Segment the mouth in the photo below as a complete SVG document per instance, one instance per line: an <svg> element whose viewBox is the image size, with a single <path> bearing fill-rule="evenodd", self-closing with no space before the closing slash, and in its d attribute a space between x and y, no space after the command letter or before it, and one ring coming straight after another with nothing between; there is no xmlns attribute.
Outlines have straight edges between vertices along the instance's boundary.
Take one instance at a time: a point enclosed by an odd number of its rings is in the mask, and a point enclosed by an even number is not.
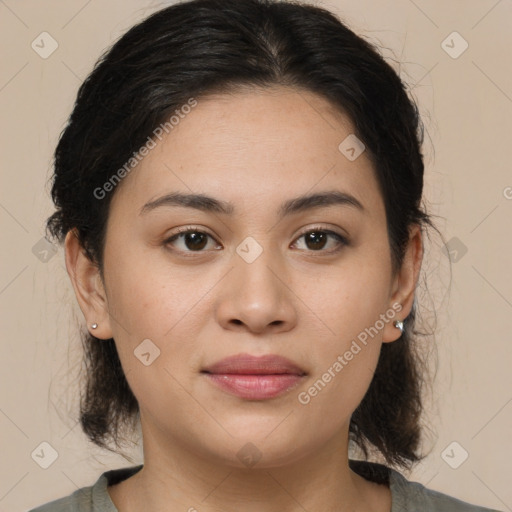
<svg viewBox="0 0 512 512"><path fill-rule="evenodd" d="M258 357L247 354L240 354L221 360L201 371L211 383L222 390L238 397L250 400L262 400L274 398L282 395L294 388L304 379L307 373L296 364L286 358L276 355L269 355Z"/></svg>

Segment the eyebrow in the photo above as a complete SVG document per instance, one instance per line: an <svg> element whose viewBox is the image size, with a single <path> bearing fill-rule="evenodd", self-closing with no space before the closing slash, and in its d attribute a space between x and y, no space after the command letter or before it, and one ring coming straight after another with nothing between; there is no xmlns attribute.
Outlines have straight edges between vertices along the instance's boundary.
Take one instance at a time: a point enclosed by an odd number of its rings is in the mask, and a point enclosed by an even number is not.
<svg viewBox="0 0 512 512"><path fill-rule="evenodd" d="M164 195L147 203L141 208L140 215L161 207L169 207L176 206L192 208L207 212L214 212L232 216L235 212L235 208L232 203L214 198L203 194L194 194L175 192ZM320 207L326 207L334 205L348 206L364 212L365 210L361 202L352 195L338 190L330 190L328 191L299 196L288 200L282 204L277 213L279 218Z"/></svg>

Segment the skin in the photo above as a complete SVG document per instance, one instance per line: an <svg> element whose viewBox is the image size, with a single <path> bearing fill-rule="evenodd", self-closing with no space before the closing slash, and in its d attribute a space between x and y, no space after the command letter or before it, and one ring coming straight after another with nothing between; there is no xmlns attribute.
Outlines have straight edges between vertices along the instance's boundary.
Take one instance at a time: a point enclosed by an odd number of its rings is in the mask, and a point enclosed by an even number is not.
<svg viewBox="0 0 512 512"><path fill-rule="evenodd" d="M327 371L363 329L374 325L380 315L399 303L403 309L393 319L404 319L410 313L423 253L420 227L414 225L401 269L393 276L384 205L369 159L364 152L351 162L337 149L341 141L354 131L351 122L324 99L305 91L277 87L200 98L196 107L144 159L115 189L108 221L104 260L104 282L83 252L71 231L66 238L66 265L87 324L98 323L93 335L102 339L114 338L125 374L140 406L145 468L132 477L107 489L119 512L166 510L289 512L304 511L391 511L390 488L364 480L348 468L348 427L350 418L370 384L382 344L398 340L400 332L391 321L305 406L296 399ZM214 387L200 370L229 355L241 353L278 354L289 358L308 373L297 387L271 400L245 400ZM201 193L234 203L235 216L174 206L159 207L140 215L140 210L149 201L173 191ZM278 219L277 210L283 201L308 193L333 189L349 193L362 202L364 212L346 204L320 207ZM165 241L179 229L191 226L212 236L198 251L182 237L166 245ZM315 228L328 229L348 238L348 245L339 245L334 237L316 246L301 235ZM144 366L133 352L148 337L162 351L150 366ZM235 250L247 236L254 238L264 251L249 264ZM249 441L262 453L256 465L247 468L236 454Z"/></svg>

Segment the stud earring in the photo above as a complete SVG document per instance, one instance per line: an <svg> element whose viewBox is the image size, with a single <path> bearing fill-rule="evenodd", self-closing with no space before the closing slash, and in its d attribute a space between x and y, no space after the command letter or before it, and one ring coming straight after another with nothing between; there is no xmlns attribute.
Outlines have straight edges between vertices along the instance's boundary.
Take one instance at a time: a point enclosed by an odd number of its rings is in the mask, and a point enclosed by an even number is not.
<svg viewBox="0 0 512 512"><path fill-rule="evenodd" d="M97 323L93 323L91 326L92 329L96 329L98 326L98 324Z"/></svg>
<svg viewBox="0 0 512 512"><path fill-rule="evenodd" d="M400 329L401 333L405 332L404 331L404 326L403 321L397 320L396 320L393 325L397 328Z"/></svg>

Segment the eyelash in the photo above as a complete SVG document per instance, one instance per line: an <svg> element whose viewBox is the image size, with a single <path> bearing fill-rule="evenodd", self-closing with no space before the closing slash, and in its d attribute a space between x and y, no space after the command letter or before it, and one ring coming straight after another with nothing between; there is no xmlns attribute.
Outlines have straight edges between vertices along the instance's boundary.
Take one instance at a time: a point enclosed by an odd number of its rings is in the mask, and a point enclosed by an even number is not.
<svg viewBox="0 0 512 512"><path fill-rule="evenodd" d="M343 247L349 245L347 238L334 231L323 228L320 226L315 226L303 232L295 239L298 240L311 232L327 234L334 238L338 241L338 246L333 249L327 250L322 249L318 250L307 250L307 252L320 253L325 253L328 255L341 251ZM174 241L182 235L189 233L201 233L215 240L211 234L191 226L186 226L188 227L178 229L178 232L172 235L163 242L163 245L168 246ZM196 251L186 251L176 250L188 257L194 257L195 254L199 254L205 252L204 250Z"/></svg>

